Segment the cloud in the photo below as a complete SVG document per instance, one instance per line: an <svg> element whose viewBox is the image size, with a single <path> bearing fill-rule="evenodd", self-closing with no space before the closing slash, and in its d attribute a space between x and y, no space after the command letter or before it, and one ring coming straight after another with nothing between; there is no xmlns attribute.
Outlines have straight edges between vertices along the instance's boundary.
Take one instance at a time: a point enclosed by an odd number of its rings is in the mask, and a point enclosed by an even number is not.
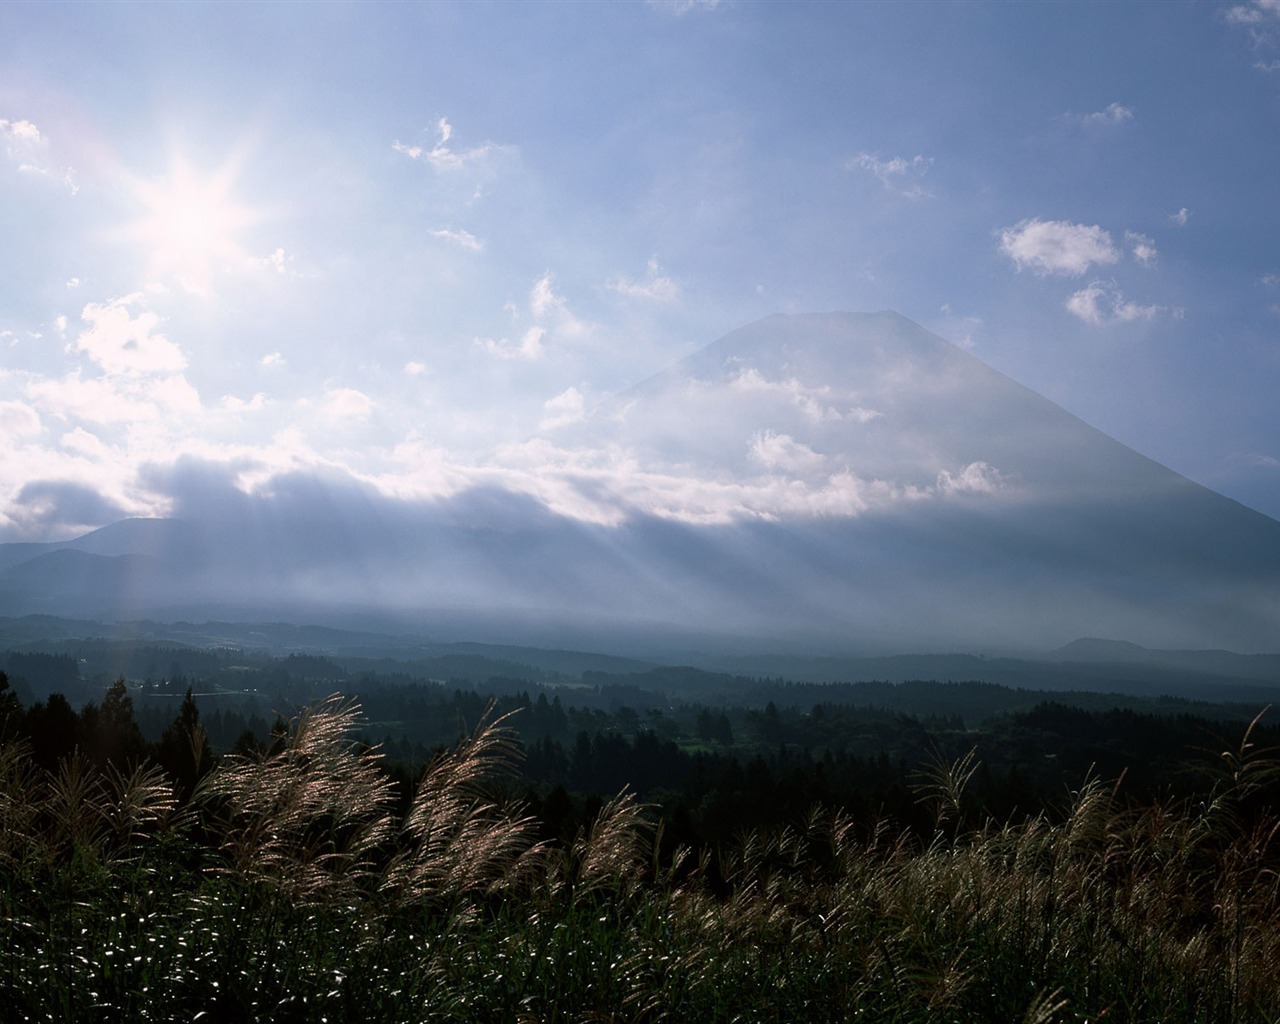
<svg viewBox="0 0 1280 1024"><path fill-rule="evenodd" d="M529 297L529 310L536 319L544 319L553 313L565 311L566 305L564 298L556 294L552 287L553 275L549 271L537 280L531 289Z"/></svg>
<svg viewBox="0 0 1280 1024"><path fill-rule="evenodd" d="M1085 115L1080 119L1083 125L1090 127L1117 125L1133 119L1134 115L1131 109L1113 101L1103 110Z"/></svg>
<svg viewBox="0 0 1280 1024"><path fill-rule="evenodd" d="M427 371L427 366L423 362L410 360L403 366L403 372L409 376L419 376L424 375Z"/></svg>
<svg viewBox="0 0 1280 1024"><path fill-rule="evenodd" d="M429 232L430 236L449 242L460 247L473 251L480 251L483 247L483 242L470 233L464 230L456 230L448 228L441 228Z"/></svg>
<svg viewBox="0 0 1280 1024"><path fill-rule="evenodd" d="M936 485L938 493L943 496L949 496L961 494L984 494L995 493L1004 487L1004 480L999 470L984 461L975 461L964 466L959 472L954 474L945 469L939 472Z"/></svg>
<svg viewBox="0 0 1280 1024"><path fill-rule="evenodd" d="M340 420L369 421L376 407L372 399L359 390L348 387L339 387L326 390L322 407L327 415Z"/></svg>
<svg viewBox="0 0 1280 1024"><path fill-rule="evenodd" d="M265 257L250 257L248 261L250 267L256 269L273 269L280 274L285 274L288 270L288 264L293 261L293 257L287 254L283 248L278 247Z"/></svg>
<svg viewBox="0 0 1280 1024"><path fill-rule="evenodd" d="M1174 224L1181 227L1186 225L1190 219L1192 214L1188 208L1182 207L1177 211L1168 215L1168 219Z"/></svg>
<svg viewBox="0 0 1280 1024"><path fill-rule="evenodd" d="M57 480L37 480L26 483L14 499L16 519L38 521L44 528L59 527L92 528L124 518L130 513L124 507L87 486L77 482Z"/></svg>
<svg viewBox="0 0 1280 1024"><path fill-rule="evenodd" d="M576 316L571 310L565 297L554 290L553 285L554 276L549 272L545 272L535 283L530 292L528 302L530 315L537 321L548 324L558 338L579 338L589 333L592 329L592 325Z"/></svg>
<svg viewBox="0 0 1280 1024"><path fill-rule="evenodd" d="M286 359L281 352L275 351L262 356L259 362L261 366L266 367L282 366L286 363Z"/></svg>
<svg viewBox="0 0 1280 1024"><path fill-rule="evenodd" d="M1249 26L1256 26L1267 22L1272 19L1280 19L1280 0L1252 0L1251 3L1234 5L1227 10L1225 15L1228 23Z"/></svg>
<svg viewBox="0 0 1280 1024"><path fill-rule="evenodd" d="M620 276L608 283L607 288L629 297L657 303L671 303L680 297L680 287L678 283L663 273L656 258L651 258L647 264L645 277L640 280L633 280Z"/></svg>
<svg viewBox="0 0 1280 1024"><path fill-rule="evenodd" d="M695 11L712 11L719 7L721 0L646 0L649 6L675 16L680 17Z"/></svg>
<svg viewBox="0 0 1280 1024"><path fill-rule="evenodd" d="M1247 30L1255 47L1274 47L1280 40L1280 0L1252 0L1252 3L1236 4L1226 9L1225 18L1228 24L1240 26ZM1280 62L1272 61L1259 61L1252 66L1266 73L1280 68Z"/></svg>
<svg viewBox="0 0 1280 1024"><path fill-rule="evenodd" d="M1259 61L1254 63L1253 68L1267 74L1280 71L1280 60L1273 60L1269 61Z"/></svg>
<svg viewBox="0 0 1280 1024"><path fill-rule="evenodd" d="M885 189L908 198L924 198L933 195L923 185L922 180L933 163L933 159L919 155L909 158L898 156L883 160L864 151L845 163L846 170L859 170L872 174Z"/></svg>
<svg viewBox="0 0 1280 1024"><path fill-rule="evenodd" d="M1269 471L1274 470L1280 470L1280 459L1268 454L1255 452L1235 453L1229 457L1230 461L1252 468L1256 468Z"/></svg>
<svg viewBox="0 0 1280 1024"><path fill-rule="evenodd" d="M42 144L44 139L36 125L27 120L13 121L0 119L0 138L4 139L6 147L14 147L9 149L10 156L14 156L14 151L19 147L30 147Z"/></svg>
<svg viewBox="0 0 1280 1024"><path fill-rule="evenodd" d="M827 458L805 443L796 441L791 435L770 430L755 432L748 445L748 457L769 471L781 470L797 476L811 476L822 472L827 466Z"/></svg>
<svg viewBox="0 0 1280 1024"><path fill-rule="evenodd" d="M28 404L18 401L0 401L0 435L8 444L17 438L35 436L41 432L42 426L38 413Z"/></svg>
<svg viewBox="0 0 1280 1024"><path fill-rule="evenodd" d="M60 441L64 449L97 461L101 461L109 455L110 449L97 435L87 431L82 427L77 427L61 436Z"/></svg>
<svg viewBox="0 0 1280 1024"><path fill-rule="evenodd" d="M1131 254L1135 260L1145 266L1152 266L1158 258L1158 251L1153 240L1145 235L1136 232L1125 231L1125 242L1130 248Z"/></svg>
<svg viewBox="0 0 1280 1024"><path fill-rule="evenodd" d="M222 407L235 412L256 412L266 408L267 400L265 393L257 391L248 401L229 394L222 397Z"/></svg>
<svg viewBox="0 0 1280 1024"><path fill-rule="evenodd" d="M1160 311L1160 307L1153 305L1145 306L1132 302L1125 301L1114 282L1094 281L1087 287L1074 293L1065 304L1069 311L1086 323L1095 326L1154 318Z"/></svg>
<svg viewBox="0 0 1280 1024"><path fill-rule="evenodd" d="M543 408L548 415L539 423L539 430L551 430L583 421L585 410L585 397L577 388L572 386L544 403Z"/></svg>
<svg viewBox="0 0 1280 1024"><path fill-rule="evenodd" d="M172 374L185 369L187 361L180 348L155 330L160 320L154 312L143 310L133 317L129 310L139 305L144 297L139 293L135 293L103 304L91 303L84 307L80 318L90 325L68 350L85 353L108 374Z"/></svg>
<svg viewBox="0 0 1280 1024"><path fill-rule="evenodd" d="M788 378L784 380L770 380L754 367L747 367L740 370L729 380L728 391L737 393L774 395L792 403L813 423L849 421L865 424L882 416L880 412L859 406L849 407L842 410L831 404L831 389L824 387L808 387L796 378Z"/></svg>
<svg viewBox="0 0 1280 1024"><path fill-rule="evenodd" d="M485 164L493 157L506 152L510 148L489 142L468 150L460 151L453 149L449 144L453 137L454 128L447 118L441 117L436 124L436 143L429 149L416 145L405 144L396 139L391 148L413 160L424 162L439 172L457 172L472 166Z"/></svg>
<svg viewBox="0 0 1280 1024"><path fill-rule="evenodd" d="M540 326L533 326L526 329L518 343L513 343L504 338L496 340L490 338L476 339L476 345L490 353L504 359L538 360L546 353L542 341L547 329Z"/></svg>
<svg viewBox="0 0 1280 1024"><path fill-rule="evenodd" d="M1028 268L1040 275L1082 276L1093 264L1105 265L1117 262L1121 255L1108 232L1096 225L1090 226L1062 221L1044 221L1033 217L1002 231L1000 237L1000 251L1012 259L1018 270Z"/></svg>
<svg viewBox="0 0 1280 1024"><path fill-rule="evenodd" d="M885 481L864 479L843 466L830 474L819 471L818 454L789 436L764 432L749 443L749 454L769 471L753 478L712 476L683 465L639 462L627 448L565 449L542 440L504 447L498 454L505 472L488 477L507 490L534 496L554 513L591 523L616 526L638 515L691 524L723 524L753 520L774 521L789 517L807 518L852 517L902 501L917 501L929 496L916 489ZM804 469L804 477L793 474L796 468Z"/></svg>
<svg viewBox="0 0 1280 1024"><path fill-rule="evenodd" d="M70 167L59 169L52 165L48 156L48 141L35 124L27 120L12 121L0 118L0 141L9 160L15 164L19 172L60 181L74 196L79 190L74 169Z"/></svg>
<svg viewBox="0 0 1280 1024"><path fill-rule="evenodd" d="M476 346L493 355L506 359L538 360L545 355L547 348L545 342L554 337L558 342L583 338L591 331L592 326L574 315L563 295L557 293L553 285L554 275L549 271L541 275L531 287L527 299L527 314L515 302L508 302L505 307L514 321L513 332L519 335L519 341L509 341L507 336L501 338L483 337L475 339Z"/></svg>

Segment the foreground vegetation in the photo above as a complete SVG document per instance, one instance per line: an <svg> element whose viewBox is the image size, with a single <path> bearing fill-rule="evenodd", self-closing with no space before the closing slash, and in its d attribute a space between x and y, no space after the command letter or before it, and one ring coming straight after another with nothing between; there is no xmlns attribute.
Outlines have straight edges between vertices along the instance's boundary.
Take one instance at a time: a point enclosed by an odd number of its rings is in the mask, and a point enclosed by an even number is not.
<svg viewBox="0 0 1280 1024"><path fill-rule="evenodd" d="M573 835L554 836L513 797L525 789L514 773L521 750L505 719L489 717L406 789L383 769L380 752L357 740L357 708L335 697L300 714L267 748L213 758L195 714L181 715L160 743L163 767L120 746L121 728L94 733L115 741L40 763L30 737L11 730L0 751L0 985L6 1019L36 1021L1112 1021L1273 1021L1280 1017L1280 882L1272 752L1256 746L1256 723L1235 746L1212 750L1211 776L1190 796L1129 802L1124 785L1086 777L1063 806L1001 821L976 812L967 801L979 768L974 756L937 757L913 772L912 791L928 827L797 805L789 823L740 831L733 839L691 849L674 844L659 818L627 792L605 803ZM109 694L98 714L125 721L122 687Z"/></svg>

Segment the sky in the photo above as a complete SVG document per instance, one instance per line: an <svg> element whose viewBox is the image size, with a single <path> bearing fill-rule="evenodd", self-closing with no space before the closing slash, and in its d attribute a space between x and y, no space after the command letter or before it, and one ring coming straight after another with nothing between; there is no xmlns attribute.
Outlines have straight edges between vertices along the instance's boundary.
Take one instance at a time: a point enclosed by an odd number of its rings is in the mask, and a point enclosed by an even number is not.
<svg viewBox="0 0 1280 1024"><path fill-rule="evenodd" d="M121 518L172 514L192 467L215 468L248 494L286 473L353 479L394 501L450 494L476 484L537 479L571 457L555 438L596 405L739 327L776 312L896 310L1158 462L1275 518L1280 509L1280 2L1119 4L672 2L644 3L6 4L0 8L0 541L62 539Z"/></svg>

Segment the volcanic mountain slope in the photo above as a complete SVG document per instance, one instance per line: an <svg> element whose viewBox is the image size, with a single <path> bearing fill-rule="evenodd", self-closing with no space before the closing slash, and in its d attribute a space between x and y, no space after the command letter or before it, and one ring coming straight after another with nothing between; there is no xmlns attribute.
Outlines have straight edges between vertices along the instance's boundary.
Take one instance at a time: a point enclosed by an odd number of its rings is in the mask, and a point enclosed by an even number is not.
<svg viewBox="0 0 1280 1024"><path fill-rule="evenodd" d="M476 485L433 500L397 501L343 476L283 475L255 493L241 493L219 467L180 466L169 481L181 522L122 523L61 546L0 545L0 613L180 616L207 613L334 621L354 609L481 637L608 646L619 641L823 651L1047 649L1087 634L1174 648L1274 649L1280 640L1280 524L1184 479L1105 435L897 314L774 316L740 329L576 420L561 423L476 476ZM76 593L53 583L68 567L51 562L55 549L114 563L111 573L75 566Z"/></svg>

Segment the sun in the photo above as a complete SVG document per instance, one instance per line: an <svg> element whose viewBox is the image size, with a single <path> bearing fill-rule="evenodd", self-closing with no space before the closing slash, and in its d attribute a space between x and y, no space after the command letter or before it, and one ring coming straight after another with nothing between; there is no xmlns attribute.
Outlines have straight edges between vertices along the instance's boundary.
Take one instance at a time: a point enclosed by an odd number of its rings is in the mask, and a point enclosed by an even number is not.
<svg viewBox="0 0 1280 1024"><path fill-rule="evenodd" d="M149 254L149 278L155 280L173 279L187 291L201 295L212 295L215 278L230 267L243 266L248 258L238 239L240 234L254 219L251 211L236 200L233 193L236 174L231 165L206 178L200 176L181 158L174 159L169 174L160 180L135 182L134 190L144 211L129 233Z"/></svg>

